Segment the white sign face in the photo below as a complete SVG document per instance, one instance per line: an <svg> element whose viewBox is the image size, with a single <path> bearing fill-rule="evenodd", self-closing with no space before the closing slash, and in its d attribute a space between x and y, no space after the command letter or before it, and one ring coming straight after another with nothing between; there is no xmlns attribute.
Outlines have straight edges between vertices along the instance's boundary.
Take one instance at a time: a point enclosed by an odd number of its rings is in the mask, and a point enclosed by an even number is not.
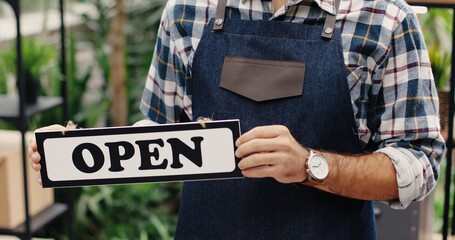
<svg viewBox="0 0 455 240"><path fill-rule="evenodd" d="M36 132L38 151L42 158L41 162L42 168L41 172L43 187L57 187L148 182L154 182L233 178L243 177L237 166L239 159L235 157L235 141L240 135L239 120L231 121L217 121L206 123L206 129L198 123L171 124L143 127L125 127L75 130L64 132Z"/></svg>

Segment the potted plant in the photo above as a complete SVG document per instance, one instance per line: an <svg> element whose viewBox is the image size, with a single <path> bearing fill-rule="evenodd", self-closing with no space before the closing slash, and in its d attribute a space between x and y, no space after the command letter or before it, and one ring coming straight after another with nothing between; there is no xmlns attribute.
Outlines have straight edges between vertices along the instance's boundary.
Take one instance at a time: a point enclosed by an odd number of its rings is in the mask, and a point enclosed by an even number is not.
<svg viewBox="0 0 455 240"><path fill-rule="evenodd" d="M438 91L439 102L440 108L440 117L441 131L445 137L448 129L449 107L449 83L451 71L451 60L452 62L451 53L443 51L439 49L435 46L430 46L428 50L436 87Z"/></svg>
<svg viewBox="0 0 455 240"><path fill-rule="evenodd" d="M40 85L41 77L53 67L55 67L58 54L56 50L51 46L45 44L40 40L28 38L23 38L22 43L23 77L22 81L25 81L25 92L20 94L25 94L26 103L33 104L37 102L37 99L40 92ZM4 69L4 72L15 75L17 74L17 66L16 61L17 57L16 50L16 46L13 46L0 56L1 65ZM17 86L19 86L21 79L17 79Z"/></svg>
<svg viewBox="0 0 455 240"><path fill-rule="evenodd" d="M429 10L426 15L419 15L419 19L422 25L422 29L424 34L426 43L428 47L428 51L435 82L438 92L440 107L441 133L446 137L448 132L449 104L449 84L451 72L451 44L452 40L451 38L453 13L451 10L445 9L434 8Z"/></svg>

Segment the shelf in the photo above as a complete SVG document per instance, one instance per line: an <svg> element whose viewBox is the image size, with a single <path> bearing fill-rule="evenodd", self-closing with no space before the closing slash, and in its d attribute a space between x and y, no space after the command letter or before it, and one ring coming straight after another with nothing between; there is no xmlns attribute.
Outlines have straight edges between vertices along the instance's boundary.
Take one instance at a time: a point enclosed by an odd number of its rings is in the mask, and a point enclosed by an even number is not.
<svg viewBox="0 0 455 240"><path fill-rule="evenodd" d="M0 119L5 120L21 130L22 135L22 147L26 146L25 139L25 132L28 126L27 119L39 113L61 106L63 118L68 118L68 113L65 105L67 97L66 72L66 56L64 6L65 0L58 0L59 4L60 20L60 66L62 77L63 75L60 97L39 97L36 104L27 104L20 101L25 99L17 96L0 95ZM22 149L23 175L23 182L25 219L23 224L13 229L0 228L0 234L13 235L23 239L30 239L34 233L59 217L66 213L70 216L64 221L68 221L68 238L73 240L72 219L72 209L73 203L71 198L67 204L59 203L54 204L34 217L30 217L29 213L29 202L27 178L27 157L24 149ZM22 81L25 81L23 77L24 69L23 53L22 48L21 17L21 7L20 0L3 0L10 5L14 13L16 24L16 47L17 61L16 65L17 69L17 78L19 82L19 93L23 87Z"/></svg>
<svg viewBox="0 0 455 240"><path fill-rule="evenodd" d="M16 96L12 96L0 95L0 118L4 119L8 121L13 121L13 122L18 120L20 116L19 111L19 98ZM63 99L59 97L39 97L36 104L30 104L26 105L25 118L30 117L38 113L52 109L63 104Z"/></svg>
<svg viewBox="0 0 455 240"><path fill-rule="evenodd" d="M31 235L32 234L57 218L68 212L69 208L66 204L59 203L55 203L35 216L30 218ZM13 235L20 237L24 235L26 231L25 228L25 224L23 224L13 229L0 228L0 234L4 234Z"/></svg>

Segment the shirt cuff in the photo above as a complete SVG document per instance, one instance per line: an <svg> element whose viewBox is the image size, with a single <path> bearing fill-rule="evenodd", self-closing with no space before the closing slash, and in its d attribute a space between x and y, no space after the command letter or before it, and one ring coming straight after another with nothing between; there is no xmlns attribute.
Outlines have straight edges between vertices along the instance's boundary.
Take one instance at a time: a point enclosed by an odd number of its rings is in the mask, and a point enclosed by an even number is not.
<svg viewBox="0 0 455 240"><path fill-rule="evenodd" d="M399 199L384 202L394 209L404 209L411 204L411 202L419 198L421 194L421 189L423 189L424 183L423 175L424 169L422 162L410 151L404 148L386 147L375 151L378 153L382 153L388 156L391 160L395 168L396 172Z"/></svg>

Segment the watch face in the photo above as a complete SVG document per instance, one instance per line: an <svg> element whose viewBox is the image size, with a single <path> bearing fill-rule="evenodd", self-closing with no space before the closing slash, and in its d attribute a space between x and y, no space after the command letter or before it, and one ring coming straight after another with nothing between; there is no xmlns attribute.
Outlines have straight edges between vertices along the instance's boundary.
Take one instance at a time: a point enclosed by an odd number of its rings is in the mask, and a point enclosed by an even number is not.
<svg viewBox="0 0 455 240"><path fill-rule="evenodd" d="M314 178L318 180L323 180L327 177L329 170L327 160L323 156L319 154L314 154L308 161L308 169L309 169L312 176Z"/></svg>

